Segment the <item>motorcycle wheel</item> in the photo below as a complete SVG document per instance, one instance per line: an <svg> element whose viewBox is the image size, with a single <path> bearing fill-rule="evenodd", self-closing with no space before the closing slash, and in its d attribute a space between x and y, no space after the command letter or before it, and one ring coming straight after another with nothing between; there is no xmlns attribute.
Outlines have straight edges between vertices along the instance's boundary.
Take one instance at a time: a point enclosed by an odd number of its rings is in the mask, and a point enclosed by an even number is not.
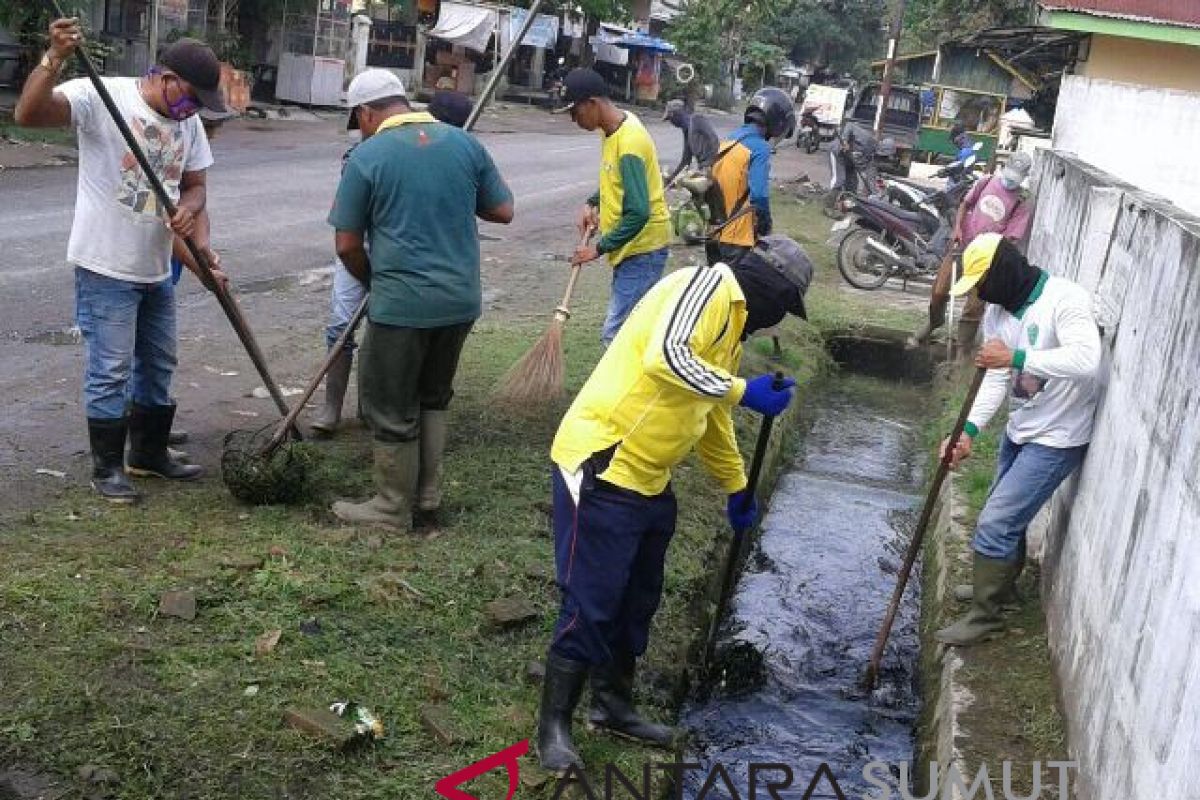
<svg viewBox="0 0 1200 800"><path fill-rule="evenodd" d="M884 259L871 251L867 245L868 241L874 239L882 241L880 234L866 228L857 227L845 236L840 244L837 258L839 270L848 283L857 288L864 290L874 290L883 286L891 275L891 269Z"/></svg>

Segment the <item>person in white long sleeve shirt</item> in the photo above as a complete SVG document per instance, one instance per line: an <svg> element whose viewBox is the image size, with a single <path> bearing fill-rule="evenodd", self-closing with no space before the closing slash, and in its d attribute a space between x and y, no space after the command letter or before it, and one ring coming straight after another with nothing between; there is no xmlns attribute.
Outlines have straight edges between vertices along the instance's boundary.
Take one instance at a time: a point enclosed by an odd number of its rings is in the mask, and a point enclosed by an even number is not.
<svg viewBox="0 0 1200 800"><path fill-rule="evenodd" d="M974 363L988 370L952 457L954 466L970 455L972 442L1008 397L1009 417L999 455L997 474L973 536L974 563L971 611L935 636L942 643L964 646L988 639L1005 628L999 611L1015 601L1015 583L1023 565L1027 525L1063 481L1082 463L1090 439L1098 396L1097 375L1101 358L1100 338L1088 291L1068 280L1055 277L1030 264L1010 241L993 232L976 237L963 253L964 275L950 290L957 297L977 287L979 297L988 304L983 319L984 341Z"/></svg>

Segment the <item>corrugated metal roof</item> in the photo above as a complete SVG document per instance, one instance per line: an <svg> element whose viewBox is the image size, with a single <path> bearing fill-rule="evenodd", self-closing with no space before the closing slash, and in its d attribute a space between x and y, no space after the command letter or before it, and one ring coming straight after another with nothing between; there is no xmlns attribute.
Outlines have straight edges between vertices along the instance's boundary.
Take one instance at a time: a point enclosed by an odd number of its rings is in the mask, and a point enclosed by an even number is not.
<svg viewBox="0 0 1200 800"><path fill-rule="evenodd" d="M1047 0L1041 3L1042 7L1049 10L1075 12L1145 22L1200 27L1200 0Z"/></svg>

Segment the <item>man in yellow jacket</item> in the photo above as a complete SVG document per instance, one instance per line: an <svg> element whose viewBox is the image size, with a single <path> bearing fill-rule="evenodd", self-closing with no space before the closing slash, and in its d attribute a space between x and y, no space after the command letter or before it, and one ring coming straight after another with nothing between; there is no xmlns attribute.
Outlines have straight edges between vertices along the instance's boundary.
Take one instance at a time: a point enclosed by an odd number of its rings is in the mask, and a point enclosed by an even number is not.
<svg viewBox="0 0 1200 800"><path fill-rule="evenodd" d="M671 471L695 447L702 463L729 495L728 516L735 529L750 528L756 514L734 433L731 409L738 404L768 416L781 413L791 399L793 380L775 390L771 374L747 380L737 376L744 339L756 330L775 325L789 312L804 316L803 296L811 276L811 263L803 257L801 265L735 268L723 265L678 270L656 284L634 309L564 417L551 450L557 582L562 596L561 611L548 655L539 717L538 750L543 767L558 773L582 762L570 738L571 717L589 673L592 686L591 725L642 741L669 746L674 730L642 719L633 708L632 693L636 659L647 649L650 623L661 599L666 551L675 529L676 501L670 487Z"/></svg>

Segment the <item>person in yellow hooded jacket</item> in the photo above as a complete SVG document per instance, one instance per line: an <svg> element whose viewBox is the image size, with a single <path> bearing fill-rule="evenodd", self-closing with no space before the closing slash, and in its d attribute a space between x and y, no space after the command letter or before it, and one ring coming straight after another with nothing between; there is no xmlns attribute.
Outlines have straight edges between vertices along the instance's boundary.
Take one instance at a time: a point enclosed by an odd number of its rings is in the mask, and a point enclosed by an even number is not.
<svg viewBox="0 0 1200 800"><path fill-rule="evenodd" d="M803 300L813 269L802 253L796 263L730 267L724 264L678 270L658 282L636 306L562 420L551 449L556 570L562 605L547 659L539 719L538 750L543 768L560 773L582 762L570 737L571 718L589 674L592 688L591 725L630 738L667 747L674 739L674 729L644 720L634 709L632 698L636 659L647 650L650 623L661 599L666 552L675 529L676 501L670 485L672 469L693 450L729 496L728 515L736 530L751 528L756 514L734 433L732 410L737 404L766 415L780 414L791 400L793 380L774 388L772 374L746 380L737 375L744 340L754 331L775 325L789 312L805 316Z"/></svg>

